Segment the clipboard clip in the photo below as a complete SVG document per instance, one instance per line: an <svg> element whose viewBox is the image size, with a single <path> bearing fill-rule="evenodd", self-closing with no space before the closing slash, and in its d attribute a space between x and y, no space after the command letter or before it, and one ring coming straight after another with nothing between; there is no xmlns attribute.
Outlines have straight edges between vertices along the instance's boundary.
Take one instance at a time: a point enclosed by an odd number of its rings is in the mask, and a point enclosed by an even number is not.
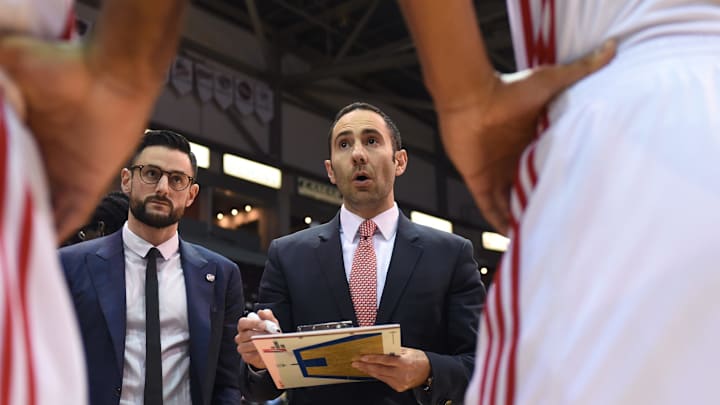
<svg viewBox="0 0 720 405"><path fill-rule="evenodd" d="M332 330L345 328L349 328L353 326L352 321L340 321L336 322L331 322L315 324L305 325L299 325L297 328L297 332L319 331L322 330Z"/></svg>

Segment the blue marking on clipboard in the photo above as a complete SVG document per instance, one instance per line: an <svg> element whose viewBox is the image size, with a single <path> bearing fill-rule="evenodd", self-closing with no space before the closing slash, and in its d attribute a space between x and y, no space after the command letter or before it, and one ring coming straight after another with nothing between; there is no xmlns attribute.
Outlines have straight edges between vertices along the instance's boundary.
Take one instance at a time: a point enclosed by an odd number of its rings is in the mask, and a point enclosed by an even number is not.
<svg viewBox="0 0 720 405"><path fill-rule="evenodd" d="M327 359L323 357L319 358L305 359L301 357L302 352L319 348L332 346L346 343L355 340L371 338L383 334L381 333L367 333L363 334L359 334L321 343L306 347L293 350L298 365L304 377L326 378L359 381L376 380L371 377L357 377L349 376L327 375L318 375L310 374L307 369L309 367L320 367L327 366Z"/></svg>

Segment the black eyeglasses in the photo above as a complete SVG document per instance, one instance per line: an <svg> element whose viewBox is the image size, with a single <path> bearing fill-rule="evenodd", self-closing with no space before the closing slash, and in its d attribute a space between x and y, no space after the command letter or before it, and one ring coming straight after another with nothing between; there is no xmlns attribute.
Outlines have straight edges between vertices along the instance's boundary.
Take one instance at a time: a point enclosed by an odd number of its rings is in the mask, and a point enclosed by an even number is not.
<svg viewBox="0 0 720 405"><path fill-rule="evenodd" d="M156 184L159 182L163 175L167 175L169 187L176 191L181 191L186 189L194 182L194 178L181 172L176 172L166 171L154 165L134 165L129 168L131 171L139 168L140 177L142 181L148 184Z"/></svg>

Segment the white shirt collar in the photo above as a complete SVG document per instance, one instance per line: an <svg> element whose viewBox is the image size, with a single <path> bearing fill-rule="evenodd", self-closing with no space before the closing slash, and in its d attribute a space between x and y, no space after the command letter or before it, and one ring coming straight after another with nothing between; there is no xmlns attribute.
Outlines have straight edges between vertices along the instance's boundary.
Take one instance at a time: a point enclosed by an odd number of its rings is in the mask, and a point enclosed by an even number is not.
<svg viewBox="0 0 720 405"><path fill-rule="evenodd" d="M388 240L396 234L399 217L399 210L396 203L393 203L393 206L387 210L370 219L376 224L380 233L385 240ZM347 239L350 242L356 238L359 226L365 219L349 211L343 203L340 212L340 221L342 232L342 237Z"/></svg>
<svg viewBox="0 0 720 405"><path fill-rule="evenodd" d="M165 261L179 250L179 237L177 231L176 231L171 238L157 246L154 246L130 230L126 220L122 232L123 241L125 248L144 258L152 247L156 247L160 252Z"/></svg>

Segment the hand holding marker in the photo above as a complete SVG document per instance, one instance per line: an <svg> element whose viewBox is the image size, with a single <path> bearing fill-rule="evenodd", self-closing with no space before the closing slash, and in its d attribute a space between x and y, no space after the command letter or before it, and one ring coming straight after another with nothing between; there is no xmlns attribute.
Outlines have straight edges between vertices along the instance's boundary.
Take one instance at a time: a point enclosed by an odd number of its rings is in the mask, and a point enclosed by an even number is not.
<svg viewBox="0 0 720 405"><path fill-rule="evenodd" d="M263 322L264 326L264 330L271 334L276 334L281 333L281 331L278 325L272 321L268 320L264 320ZM259 316L254 312L251 312L247 314L247 318L253 320L261 320Z"/></svg>

